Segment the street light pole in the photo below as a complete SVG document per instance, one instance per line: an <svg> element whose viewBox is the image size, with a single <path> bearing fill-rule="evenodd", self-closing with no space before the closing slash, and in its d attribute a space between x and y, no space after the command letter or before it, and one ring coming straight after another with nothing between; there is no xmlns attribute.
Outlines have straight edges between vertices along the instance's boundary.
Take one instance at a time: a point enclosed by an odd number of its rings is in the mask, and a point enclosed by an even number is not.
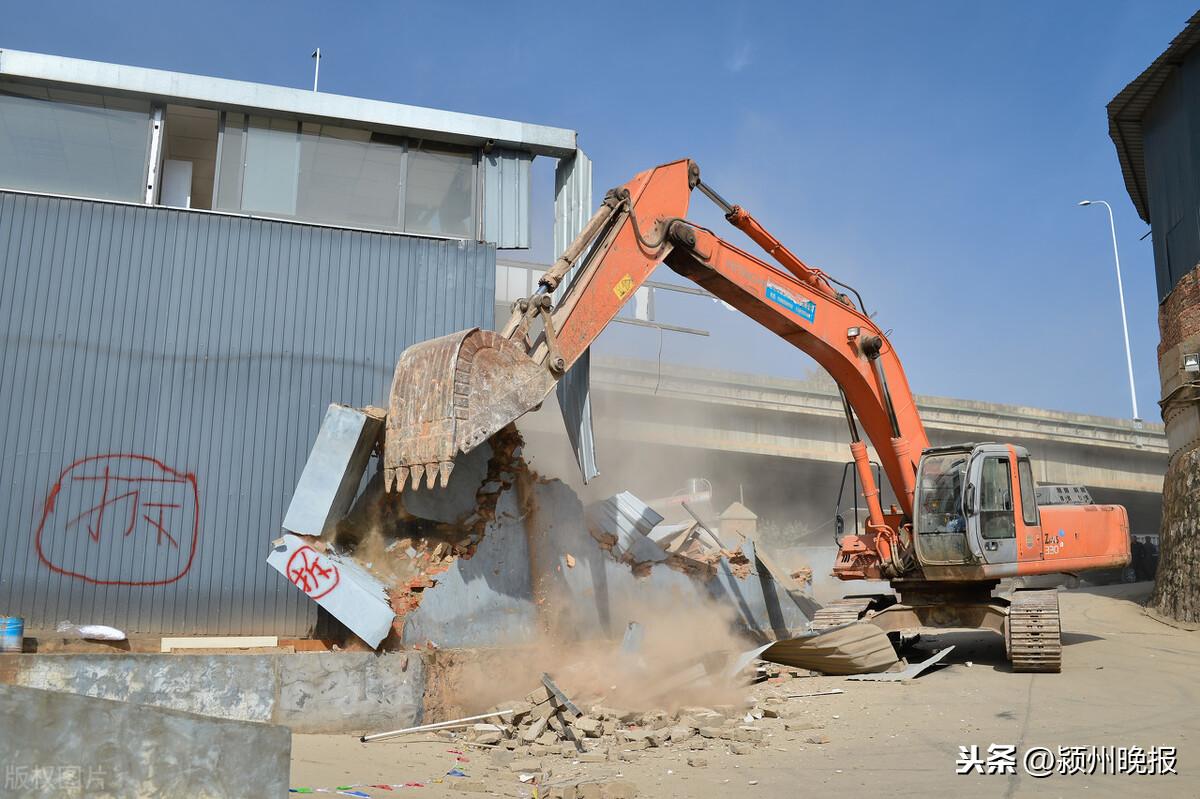
<svg viewBox="0 0 1200 799"><path fill-rule="evenodd" d="M1127 324L1125 304L1114 220L1112 209L1108 202L1103 200L1083 200L1077 204L1084 207L1093 204L1101 204L1105 206L1108 212L1116 272L1127 365L1133 417L1134 422L1141 422L1138 410Z"/></svg>

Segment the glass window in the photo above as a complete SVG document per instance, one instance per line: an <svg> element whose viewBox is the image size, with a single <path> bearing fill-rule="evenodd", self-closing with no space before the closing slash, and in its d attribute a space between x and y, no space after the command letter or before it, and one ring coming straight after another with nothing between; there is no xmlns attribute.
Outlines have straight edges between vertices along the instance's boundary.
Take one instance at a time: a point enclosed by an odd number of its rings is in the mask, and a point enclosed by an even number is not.
<svg viewBox="0 0 1200 799"><path fill-rule="evenodd" d="M1030 460L1021 457L1018 461L1018 472L1023 520L1024 524L1028 526L1039 526L1039 518L1035 486L1032 476Z"/></svg>
<svg viewBox="0 0 1200 799"><path fill-rule="evenodd" d="M983 461L980 485L980 524L983 537L990 539L1015 537L1015 525L1013 509L1011 474L1008 458L988 457Z"/></svg>
<svg viewBox="0 0 1200 799"><path fill-rule="evenodd" d="M404 179L404 139L368 131L305 123L302 131L297 214L299 218L331 224L394 230L402 229L401 208Z"/></svg>
<svg viewBox="0 0 1200 799"><path fill-rule="evenodd" d="M218 209L284 217L327 224L472 238L476 235L476 158L474 150L425 143L417 145L401 137L359 129L256 117L228 112L222 128L215 203Z"/></svg>
<svg viewBox="0 0 1200 799"><path fill-rule="evenodd" d="M405 205L405 230L412 232L468 238L475 238L475 165L474 152L421 141L420 145L410 146Z"/></svg>
<svg viewBox="0 0 1200 799"><path fill-rule="evenodd" d="M149 102L0 82L0 185L16 189L144 203L147 159L150 131Z"/></svg>
<svg viewBox="0 0 1200 799"><path fill-rule="evenodd" d="M295 121L272 119L252 116L245 132L245 156L242 180L241 209L248 212L288 216L296 216L300 150L299 124Z"/></svg>
<svg viewBox="0 0 1200 799"><path fill-rule="evenodd" d="M930 455L922 460L916 495L916 529L920 534L943 533L964 533L966 528L966 521L962 508L962 496L969 453L960 452L942 455Z"/></svg>

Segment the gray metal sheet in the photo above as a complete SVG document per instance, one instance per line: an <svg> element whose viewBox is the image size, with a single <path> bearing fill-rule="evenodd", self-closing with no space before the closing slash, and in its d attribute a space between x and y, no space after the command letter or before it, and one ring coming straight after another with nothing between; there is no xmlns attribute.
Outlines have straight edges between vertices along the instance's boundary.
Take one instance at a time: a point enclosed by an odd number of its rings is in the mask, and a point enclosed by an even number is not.
<svg viewBox="0 0 1200 799"><path fill-rule="evenodd" d="M64 620L112 625L131 633L304 634L316 623L316 607L263 561L330 401L383 405L396 358L407 345L469 326L492 326L496 250L490 245L361 232L189 211L0 192L0 402L7 412L0 426L0 608L41 629Z"/></svg>
<svg viewBox="0 0 1200 799"><path fill-rule="evenodd" d="M530 167L533 157L531 153L495 148L482 157L484 199L483 204L484 240L495 243L498 248L528 248L530 244L530 198L531 194Z"/></svg>
<svg viewBox="0 0 1200 799"><path fill-rule="evenodd" d="M590 348L576 362L558 384L557 395L568 436L585 483L598 476L590 395ZM555 219L555 252L561 254L583 230L592 214L592 167L590 159L579 149L573 158L562 159L556 168ZM577 270L572 270L562 285L569 286Z"/></svg>

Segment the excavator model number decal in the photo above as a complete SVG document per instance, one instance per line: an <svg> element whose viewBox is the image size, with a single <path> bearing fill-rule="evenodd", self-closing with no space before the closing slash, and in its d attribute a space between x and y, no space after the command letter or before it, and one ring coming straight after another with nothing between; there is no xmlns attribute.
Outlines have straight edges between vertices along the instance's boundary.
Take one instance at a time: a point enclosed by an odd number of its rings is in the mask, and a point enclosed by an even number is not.
<svg viewBox="0 0 1200 799"><path fill-rule="evenodd" d="M624 300L634 288L634 282L630 274L628 274L616 283L613 289L614 293L619 300Z"/></svg>
<svg viewBox="0 0 1200 799"><path fill-rule="evenodd" d="M790 311L810 323L814 321L816 310L816 303L810 300L799 300L786 290L768 282L765 294L766 298Z"/></svg>

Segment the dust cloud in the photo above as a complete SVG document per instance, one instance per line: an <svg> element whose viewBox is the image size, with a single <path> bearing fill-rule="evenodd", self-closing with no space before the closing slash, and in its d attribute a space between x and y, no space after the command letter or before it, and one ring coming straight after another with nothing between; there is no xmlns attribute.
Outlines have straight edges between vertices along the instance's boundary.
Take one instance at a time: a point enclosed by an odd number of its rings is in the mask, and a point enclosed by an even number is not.
<svg viewBox="0 0 1200 799"><path fill-rule="evenodd" d="M536 644L516 652L505 650L501 665L484 655L456 664L454 679L455 708L468 715L521 699L541 684L541 674L546 673L585 712L596 704L636 711L675 710L681 707L739 703L746 696L746 676L729 673L736 656L755 644L734 631L734 611L710 601L682 607L665 603L642 602L623 611L640 619L640 637L640 645L626 648L621 640L570 641L569 634L542 633Z"/></svg>

